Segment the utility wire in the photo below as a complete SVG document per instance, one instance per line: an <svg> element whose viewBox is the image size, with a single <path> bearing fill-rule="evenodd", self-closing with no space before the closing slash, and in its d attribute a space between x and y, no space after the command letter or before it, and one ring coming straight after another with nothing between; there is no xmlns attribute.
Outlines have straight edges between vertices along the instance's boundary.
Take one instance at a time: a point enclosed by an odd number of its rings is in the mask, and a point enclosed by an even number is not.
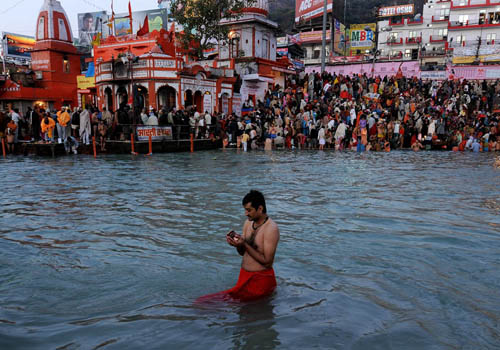
<svg viewBox="0 0 500 350"><path fill-rule="evenodd" d="M6 9L1 12L0 11L0 15L6 14L6 13L15 8L25 1L26 0L21 0L19 1L13 5Z"/></svg>

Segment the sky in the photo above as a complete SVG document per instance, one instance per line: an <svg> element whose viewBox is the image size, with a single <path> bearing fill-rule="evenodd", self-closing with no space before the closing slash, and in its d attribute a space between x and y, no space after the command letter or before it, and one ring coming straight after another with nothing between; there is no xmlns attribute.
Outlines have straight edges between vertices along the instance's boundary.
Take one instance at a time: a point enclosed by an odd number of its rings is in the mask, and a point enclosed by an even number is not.
<svg viewBox="0 0 500 350"><path fill-rule="evenodd" d="M1 0L0 15L0 31L26 35L35 36L36 23L39 12L45 0ZM78 26L77 17L78 13L105 11L111 14L111 0L60 0L62 6L65 10L73 30L73 37L78 37ZM157 0L131 0L132 11L138 11L158 8L158 4ZM114 10L116 14L128 12L128 0L114 0Z"/></svg>

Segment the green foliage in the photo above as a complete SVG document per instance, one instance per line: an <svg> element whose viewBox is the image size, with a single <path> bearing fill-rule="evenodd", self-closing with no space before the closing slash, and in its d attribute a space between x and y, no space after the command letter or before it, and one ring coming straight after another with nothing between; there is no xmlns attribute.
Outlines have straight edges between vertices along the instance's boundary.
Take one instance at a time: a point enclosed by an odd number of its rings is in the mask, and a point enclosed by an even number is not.
<svg viewBox="0 0 500 350"><path fill-rule="evenodd" d="M229 20L241 17L241 11L244 7L251 6L256 0L173 0L171 6L172 15L176 22L183 26L184 30L184 34L180 39L185 48L190 50L191 54L199 58L203 58L203 50L212 48L212 42L216 41L219 42L227 40L230 28L228 26L220 25L219 22L224 19Z"/></svg>

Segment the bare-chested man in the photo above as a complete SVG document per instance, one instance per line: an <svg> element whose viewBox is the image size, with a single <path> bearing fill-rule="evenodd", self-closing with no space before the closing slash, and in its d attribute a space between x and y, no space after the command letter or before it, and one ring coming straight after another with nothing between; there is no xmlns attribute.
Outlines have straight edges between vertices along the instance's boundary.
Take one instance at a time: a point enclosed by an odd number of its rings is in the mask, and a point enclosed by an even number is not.
<svg viewBox="0 0 500 350"><path fill-rule="evenodd" d="M243 256L241 267L240 275L236 288L240 286L244 287L232 292L238 299L253 299L271 294L276 286L276 281L273 268L272 268L276 251L280 236L278 226L267 214L265 199L262 193L258 191L252 190L243 198L242 203L248 220L244 223L242 236L233 231L228 234L226 238L228 243L236 248L239 254Z"/></svg>
<svg viewBox="0 0 500 350"><path fill-rule="evenodd" d="M227 243L236 248L239 254L243 256L240 273L236 286L228 290L198 298L197 302L208 302L229 297L233 299L245 301L258 299L270 295L276 287L276 278L272 267L280 235L278 227L274 221L268 217L267 213L265 200L263 195L260 191L251 190L244 198L242 202L246 215L248 219L243 226L243 233L240 235L233 231L229 232L226 237Z"/></svg>

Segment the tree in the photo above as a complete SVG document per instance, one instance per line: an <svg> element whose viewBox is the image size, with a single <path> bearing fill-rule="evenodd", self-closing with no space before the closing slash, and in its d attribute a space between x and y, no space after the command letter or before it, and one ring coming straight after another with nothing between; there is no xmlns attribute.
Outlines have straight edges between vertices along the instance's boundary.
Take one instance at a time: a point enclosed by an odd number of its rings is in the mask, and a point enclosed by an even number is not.
<svg viewBox="0 0 500 350"><path fill-rule="evenodd" d="M222 42L228 39L228 35L230 30L229 26L220 25L220 20L231 20L241 18L241 10L246 7L251 7L256 0L173 0L171 4L171 13L176 22L183 26L184 32L180 39L185 49L189 49L191 54L199 58L203 58L203 51L212 48L215 42Z"/></svg>

